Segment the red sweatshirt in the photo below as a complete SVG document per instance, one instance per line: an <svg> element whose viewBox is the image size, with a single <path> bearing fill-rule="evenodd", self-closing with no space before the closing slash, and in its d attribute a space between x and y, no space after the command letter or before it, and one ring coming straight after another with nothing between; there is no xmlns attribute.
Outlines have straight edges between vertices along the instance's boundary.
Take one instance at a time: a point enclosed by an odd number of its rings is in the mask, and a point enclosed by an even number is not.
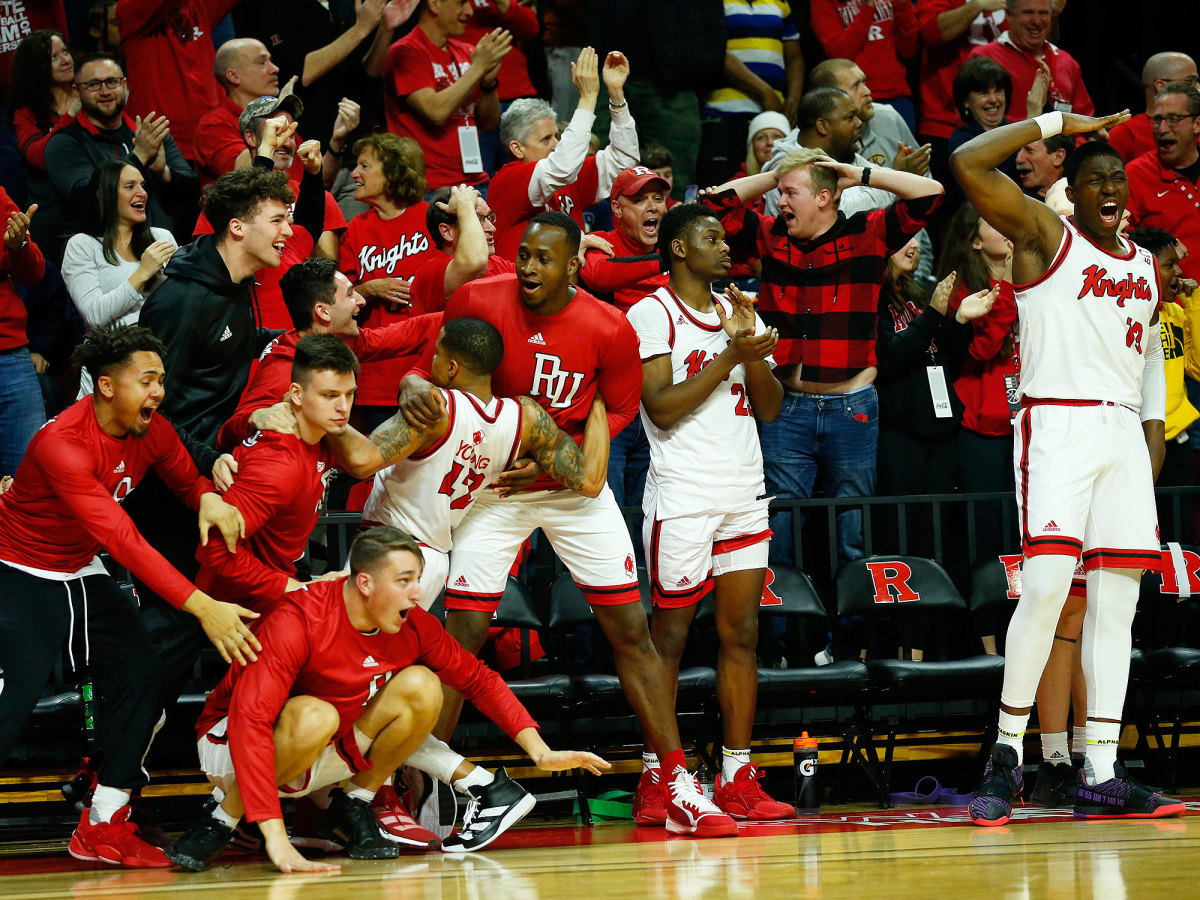
<svg viewBox="0 0 1200 900"><path fill-rule="evenodd" d="M126 112L131 116L144 116L152 111L169 118L171 135L187 160L196 159L195 133L199 120L221 102L221 92L213 76L215 53L210 30L237 4L238 0L118 0L116 12L129 88L129 100Z"/></svg>
<svg viewBox="0 0 1200 900"><path fill-rule="evenodd" d="M299 333L293 329L280 336L264 350L249 382L243 391L234 414L222 427L218 436L218 448L225 453L250 436L249 419L252 413L280 402L291 383L291 374ZM419 359L427 340L435 340L440 329L441 314L409 317L381 328L361 329L358 336L346 341L360 362L398 357Z"/></svg>
<svg viewBox="0 0 1200 900"><path fill-rule="evenodd" d="M536 11L513 0L507 13L501 14L495 0L473 0L474 14L467 22L463 40L476 45L483 35L497 28L507 29L514 37L510 52L503 58L498 75L499 82L498 95L501 102L518 98L537 96L537 91L530 79L524 45L535 40L540 32Z"/></svg>
<svg viewBox="0 0 1200 900"><path fill-rule="evenodd" d="M662 271L662 261L656 250L647 253L643 245L629 238L621 228L617 227L612 232L594 232L597 236L607 240L614 247L614 255L610 257L600 249L589 249L585 256L585 264L580 273L581 280L594 294L611 296L613 304L623 312L627 312L634 304L669 282L669 276Z"/></svg>
<svg viewBox="0 0 1200 900"><path fill-rule="evenodd" d="M1007 436L1012 434L1012 414L1008 401L1006 378L1012 378L1014 392L1019 371L1019 352L1014 340L1012 354L1002 354L1006 339L1013 335L1017 316L1017 308L1012 283L1000 282L1001 287L996 303L990 313L972 321L973 336L968 348L968 356L953 387L963 405L962 427L981 434L993 436ZM950 302L951 312L955 311L970 291L961 284Z"/></svg>
<svg viewBox="0 0 1200 900"><path fill-rule="evenodd" d="M74 403L35 434L17 471L12 488L0 496L0 561L64 575L80 572L103 550L172 605L181 606L196 588L176 570L141 536L120 505L150 468L192 509L198 509L202 494L215 491L213 484L200 475L169 421L155 413L144 437L114 438L101 429L96 418L91 394Z"/></svg>
<svg viewBox="0 0 1200 900"><path fill-rule="evenodd" d="M851 59L863 70L872 94L876 100L911 96L902 59L915 56L919 46L915 6L908 0L877 0L874 10L861 0L811 0L810 24L828 57Z"/></svg>
<svg viewBox="0 0 1200 900"><path fill-rule="evenodd" d="M263 647L258 660L248 666L235 663L208 699L197 725L197 737L215 742L228 741L248 821L255 822L282 817L275 783L273 725L289 697L303 695L325 700L337 709L341 722L333 740L352 769L358 772L371 766L360 754L352 730L368 699L385 684L390 675L416 663L430 668L444 683L464 693L473 704L512 737L536 723L500 677L448 636L437 619L417 606L410 611L398 634L360 633L350 623L343 594L346 579L312 584L287 596L256 630ZM223 731L219 726L227 715L229 720Z"/></svg>
<svg viewBox="0 0 1200 900"><path fill-rule="evenodd" d="M0 352L16 349L27 345L26 327L27 315L26 307L13 286L13 282L31 286L40 281L45 271L45 260L36 243L30 238L22 249L11 250L0 237ZM18 207L0 187L0 221L7 222L8 218Z"/></svg>

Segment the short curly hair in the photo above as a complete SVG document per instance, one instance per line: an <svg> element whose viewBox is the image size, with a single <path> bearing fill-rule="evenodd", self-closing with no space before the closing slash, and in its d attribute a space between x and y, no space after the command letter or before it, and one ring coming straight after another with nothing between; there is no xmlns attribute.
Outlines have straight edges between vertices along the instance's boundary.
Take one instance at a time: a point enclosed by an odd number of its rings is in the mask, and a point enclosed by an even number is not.
<svg viewBox="0 0 1200 900"><path fill-rule="evenodd" d="M388 133L376 133L360 139L353 145L353 152L356 157L366 150L370 149L381 165L385 179L387 192L391 200L408 207L423 199L427 186L423 153L419 144L413 139Z"/></svg>
<svg viewBox="0 0 1200 900"><path fill-rule="evenodd" d="M228 233L229 223L234 219L248 221L254 218L261 203L274 199L290 206L296 199L290 186L287 173L280 171L269 171L259 167L245 166L224 174L215 182L206 187L203 194L203 209L217 241L221 242Z"/></svg>
<svg viewBox="0 0 1200 900"><path fill-rule="evenodd" d="M166 357L166 346L150 330L140 326L115 324L89 328L82 343L73 350L71 363L85 369L95 384L101 376L111 376L127 364L135 352L144 351L158 354L160 359Z"/></svg>

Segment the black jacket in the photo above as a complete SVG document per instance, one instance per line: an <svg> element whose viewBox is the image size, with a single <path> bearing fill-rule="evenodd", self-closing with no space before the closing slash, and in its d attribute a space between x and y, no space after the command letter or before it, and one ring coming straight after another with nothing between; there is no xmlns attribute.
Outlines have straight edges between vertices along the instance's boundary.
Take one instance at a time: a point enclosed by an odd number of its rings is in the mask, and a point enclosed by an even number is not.
<svg viewBox="0 0 1200 900"><path fill-rule="evenodd" d="M167 345L165 395L159 411L173 423L201 472L208 475L219 454L215 448L218 431L235 410L240 394L248 381L251 364L266 343L278 333L258 328L253 303L253 278L234 283L209 234L178 250L167 264L165 281L148 297L138 321Z"/></svg>
<svg viewBox="0 0 1200 900"><path fill-rule="evenodd" d="M970 324L960 324L954 316L945 317L929 306L920 311L910 303L900 312L890 303L891 293L886 287L881 293L878 321L878 339L876 350L878 373L876 381L881 422L915 438L932 438L956 431L961 420L963 405L955 392L953 384L965 358L972 333ZM943 366L951 407L951 418L936 418L927 367Z"/></svg>

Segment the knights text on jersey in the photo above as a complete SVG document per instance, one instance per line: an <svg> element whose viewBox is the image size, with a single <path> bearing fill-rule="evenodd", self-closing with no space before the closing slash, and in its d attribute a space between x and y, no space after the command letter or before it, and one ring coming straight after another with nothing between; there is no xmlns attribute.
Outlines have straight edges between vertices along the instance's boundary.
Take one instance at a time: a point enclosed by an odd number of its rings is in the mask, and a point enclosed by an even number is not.
<svg viewBox="0 0 1200 900"><path fill-rule="evenodd" d="M1115 402L1139 411L1149 324L1159 305L1161 293L1155 256L1125 239L1126 252L1115 255L1100 248L1080 231L1072 218L1064 217L1063 239L1047 272L1031 284L1015 286L1021 332L1021 369L1020 392L1024 398Z"/></svg>
<svg viewBox="0 0 1200 900"><path fill-rule="evenodd" d="M669 430L655 426L643 407L640 411L650 446L650 465L645 496L653 504L658 519L718 511L736 512L753 506L765 496L762 456L755 421L745 383L745 367L739 364L701 404ZM670 354L673 383L677 384L696 375L726 348L730 342L715 312L702 313L688 306L668 287L662 287L630 308L628 317L639 338L642 360ZM729 312L728 302L715 294L713 300ZM766 328L756 314L756 334ZM719 473L714 473L713 459L720 458Z"/></svg>
<svg viewBox="0 0 1200 900"><path fill-rule="evenodd" d="M519 297L516 274L508 274L472 281L455 293L446 308L445 321L468 316L485 320L501 331L505 353L493 377L492 391L500 397L530 396L546 409L559 428L580 443L595 391L599 389L607 407L610 432L613 437L636 415L641 389L641 369L636 336L623 314L579 288L564 309L553 315L539 315L527 309ZM543 474L531 488L543 490L562 487ZM428 346L421 368L427 374L434 350Z"/></svg>
<svg viewBox="0 0 1200 900"><path fill-rule="evenodd" d="M261 612L276 604L285 592L288 578L295 575L295 561L303 556L318 518L325 488L336 463L322 442L310 446L297 436L270 432L256 432L232 453L239 466L234 484L223 497L242 513L246 526L246 538L240 541L235 554L229 554L224 543L213 535L206 546L197 546L196 559L202 564L197 577L197 587L219 600L240 602Z"/></svg>
<svg viewBox="0 0 1200 900"><path fill-rule="evenodd" d="M521 408L518 400L496 397L486 404L471 394L456 390L445 391L449 424L445 433L435 445L377 473L363 515L365 521L391 525L409 533L428 546L443 553L450 552L452 530L465 516L478 492L488 486L516 460L521 431Z"/></svg>

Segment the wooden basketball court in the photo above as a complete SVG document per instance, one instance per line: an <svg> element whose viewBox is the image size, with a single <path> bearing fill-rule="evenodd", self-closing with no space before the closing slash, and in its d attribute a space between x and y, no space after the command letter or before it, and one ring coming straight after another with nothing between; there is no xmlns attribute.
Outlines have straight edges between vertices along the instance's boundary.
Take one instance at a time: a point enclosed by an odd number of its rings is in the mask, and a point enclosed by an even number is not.
<svg viewBox="0 0 1200 900"><path fill-rule="evenodd" d="M860 806L828 809L823 814L782 823L744 826L738 838L699 841L668 837L664 831L611 822L591 828L536 823L514 829L485 851L460 856L438 853L405 856L389 862L356 862L342 858L342 871L329 875L280 875L263 858L228 854L208 873L194 874L169 870L131 871L69 860L63 846L5 846L0 863L2 900L61 897L154 898L185 895L196 900L305 900L330 897L400 900L702 900L709 898L944 898L1091 898L1109 900L1146 896L1174 898L1200 895L1200 817L1200 802L1191 802L1183 818L1118 822L1076 822L1065 811L1022 807L1007 827L984 829L967 824L963 808L923 807L881 811Z"/></svg>

